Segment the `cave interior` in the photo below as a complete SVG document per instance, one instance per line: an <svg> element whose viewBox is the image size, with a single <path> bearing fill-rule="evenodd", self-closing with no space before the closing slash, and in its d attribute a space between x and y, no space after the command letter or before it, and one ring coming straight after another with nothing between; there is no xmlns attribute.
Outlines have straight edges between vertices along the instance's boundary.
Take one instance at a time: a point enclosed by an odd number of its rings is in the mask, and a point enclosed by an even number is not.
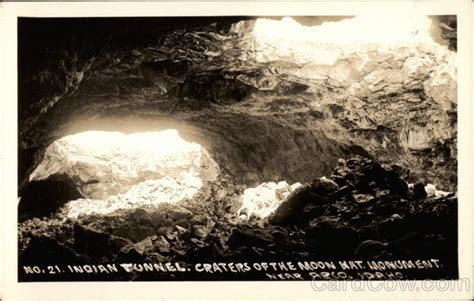
<svg viewBox="0 0 474 301"><path fill-rule="evenodd" d="M263 17L237 16L227 17L56 18L18 18L18 197L19 261L25 263L94 263L111 261L142 262L184 262L262 260L292 260L440 258L449 264L430 277L457 277L457 145L456 16L395 16L386 22L372 16L335 16ZM127 273L123 275L71 275L60 280L94 280L96 276L108 280L153 280L200 279L201 274L160 273L156 275ZM21 270L20 279L42 280L53 275L26 275ZM211 279L242 277L226 273L205 275ZM408 277L427 277L426 271L416 271ZM262 279L257 272L245 279Z"/></svg>

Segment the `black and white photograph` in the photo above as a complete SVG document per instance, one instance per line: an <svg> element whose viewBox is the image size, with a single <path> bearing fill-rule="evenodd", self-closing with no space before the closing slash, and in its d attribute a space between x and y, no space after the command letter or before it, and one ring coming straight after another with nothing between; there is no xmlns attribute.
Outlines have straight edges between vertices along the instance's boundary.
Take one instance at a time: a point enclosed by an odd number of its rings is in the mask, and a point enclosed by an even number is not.
<svg viewBox="0 0 474 301"><path fill-rule="evenodd" d="M351 15L241 15L62 17L17 17L17 43L17 278L17 282L216 281L256 282L317 281L460 280L458 209L458 16L454 14L425 14L414 10L390 14L359 13Z"/></svg>

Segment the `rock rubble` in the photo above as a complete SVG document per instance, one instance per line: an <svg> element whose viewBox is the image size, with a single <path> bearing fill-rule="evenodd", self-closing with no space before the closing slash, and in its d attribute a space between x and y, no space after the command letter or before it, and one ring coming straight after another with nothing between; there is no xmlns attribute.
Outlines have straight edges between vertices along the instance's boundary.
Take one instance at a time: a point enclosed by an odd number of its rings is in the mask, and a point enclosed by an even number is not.
<svg viewBox="0 0 474 301"><path fill-rule="evenodd" d="M197 262L215 261L222 262L283 259L305 260L310 259L385 259L418 256L453 261L456 257L457 221L457 196L452 193L434 195L431 191L432 186L409 185L405 180L408 172L396 165L383 164L364 157L355 157L347 160L341 160L331 175L300 186L286 196L272 214L263 218L253 213L244 220L237 215L242 203L243 187L234 186L229 180L222 179L207 186L193 199L177 204L162 204L157 208L146 208L116 212L112 215L93 215L70 219L59 214L42 220L35 218L19 224L20 255L26 262L34 260L33 254L39 250L53 246L58 255L48 261L66 261L74 254L76 261L92 263L101 260L118 260L130 262L181 262L185 265ZM139 273L132 276L136 280L144 276Z"/></svg>

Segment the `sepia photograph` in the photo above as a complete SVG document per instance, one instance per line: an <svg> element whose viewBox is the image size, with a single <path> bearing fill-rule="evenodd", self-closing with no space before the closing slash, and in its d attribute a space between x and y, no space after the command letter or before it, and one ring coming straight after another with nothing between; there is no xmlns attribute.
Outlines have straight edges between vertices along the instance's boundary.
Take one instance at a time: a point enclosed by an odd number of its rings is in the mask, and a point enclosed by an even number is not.
<svg viewBox="0 0 474 301"><path fill-rule="evenodd" d="M457 15L431 15L408 11L401 14L309 15L121 17L21 17L17 18L18 62L18 162L17 235L18 282L98 281L283 281L459 279L458 241L457 70Z"/></svg>

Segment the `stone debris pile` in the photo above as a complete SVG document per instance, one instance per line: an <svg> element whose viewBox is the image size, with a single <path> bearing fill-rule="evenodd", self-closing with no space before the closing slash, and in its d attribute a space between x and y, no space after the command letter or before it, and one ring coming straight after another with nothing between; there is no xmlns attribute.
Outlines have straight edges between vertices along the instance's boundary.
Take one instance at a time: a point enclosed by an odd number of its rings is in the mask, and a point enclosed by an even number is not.
<svg viewBox="0 0 474 301"><path fill-rule="evenodd" d="M396 165L382 164L368 158L357 157L345 160L340 160L331 177L316 179L310 183L301 186L291 193L267 219L262 228L261 223L240 224L232 233L229 239L233 248L231 254L244 254L253 258L262 258L269 256L280 258L324 258L328 259L345 258L373 259L406 256L431 256L453 261L456 256L455 242L457 235L457 198L455 193L437 191L432 184L424 185L420 183L409 185L406 181L408 172Z"/></svg>
<svg viewBox="0 0 474 301"><path fill-rule="evenodd" d="M455 193L437 193L433 186L420 183L409 185L406 181L408 172L398 166L381 163L362 157L356 157L340 161L331 176L315 179L312 183L289 185L284 182L263 184L250 190L233 184L228 178L215 181L202 188L192 199L177 203L162 203L155 207L144 207L136 209L118 210L109 215L90 215L68 218L60 214L50 218L28 220L19 225L20 253L25 264L44 254L46 262L69 261L73 258L81 263L91 263L99 261L144 262L180 262L184 266L198 262L233 262L261 260L282 260L393 259L412 257L438 258L446 263L456 260L457 220L457 197ZM141 272L113 278L142 280L149 276ZM167 273L159 276L165 279L179 279L185 275ZM244 202L242 196L253 196L255 204ZM58 255L53 257L43 253L52 247ZM243 212L246 207L250 218L238 218ZM266 213L260 216L254 213Z"/></svg>
<svg viewBox="0 0 474 301"><path fill-rule="evenodd" d="M139 183L131 187L126 193L114 195L104 199L79 199L72 201L66 203L62 209L65 215L70 218L76 218L82 215L87 215L96 214L103 215L110 214L118 210L132 209L142 207L157 207L162 203L174 203L192 198L204 184L199 177L191 175L187 175L186 180L176 180L167 176L154 180L147 180Z"/></svg>

